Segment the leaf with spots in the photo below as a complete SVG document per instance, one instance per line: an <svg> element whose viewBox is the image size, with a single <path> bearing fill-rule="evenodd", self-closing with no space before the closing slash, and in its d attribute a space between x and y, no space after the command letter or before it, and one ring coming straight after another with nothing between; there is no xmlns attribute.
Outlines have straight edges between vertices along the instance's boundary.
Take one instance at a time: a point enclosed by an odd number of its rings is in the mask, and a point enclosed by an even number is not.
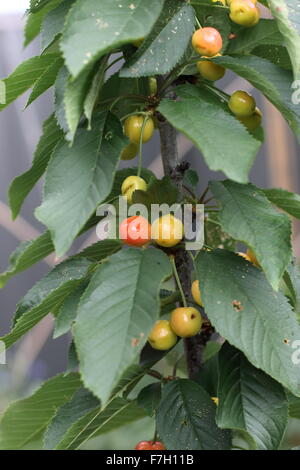
<svg viewBox="0 0 300 470"><path fill-rule="evenodd" d="M62 39L61 46L67 66L73 76L77 76L87 65L101 57L103 55L117 49L124 44L146 37L150 32L161 12L163 5L162 0L134 0L103 0L100 2L97 0L78 0L72 8L67 17Z"/></svg>
<svg viewBox="0 0 300 470"><path fill-rule="evenodd" d="M217 426L215 421L216 407L207 392L199 385L191 380L183 379L174 380L164 386L162 394L162 400L157 412L156 418L157 430L160 437L166 446L168 450L225 450L230 448L231 444L231 439L230 432L221 430Z"/></svg>
<svg viewBox="0 0 300 470"><path fill-rule="evenodd" d="M202 252L196 259L197 278L201 283L202 298L208 318L221 336L228 340L228 342L243 352L248 360L257 368L262 370L284 386L297 396L300 396L300 366L292 362L293 342L300 338L300 326L292 309L285 296L280 292L275 292L268 283L262 271L258 269L238 255L222 250L218 250L210 252Z"/></svg>
<svg viewBox="0 0 300 470"><path fill-rule="evenodd" d="M81 366L81 371L84 382L89 389L100 398L103 404L108 400L113 390L131 365L137 362L141 351L153 326L159 315L160 309L159 293L162 281L171 274L171 265L167 256L161 251L154 248L142 250L131 248L114 255L96 271L79 305L76 323L74 327L75 340Z"/></svg>
<svg viewBox="0 0 300 470"><path fill-rule="evenodd" d="M194 30L194 19L195 13L192 7L183 3L181 0L166 0L163 11L151 32L136 52L125 65L121 71L120 77L136 77L166 74L178 63L183 56L190 42L192 34Z"/></svg>

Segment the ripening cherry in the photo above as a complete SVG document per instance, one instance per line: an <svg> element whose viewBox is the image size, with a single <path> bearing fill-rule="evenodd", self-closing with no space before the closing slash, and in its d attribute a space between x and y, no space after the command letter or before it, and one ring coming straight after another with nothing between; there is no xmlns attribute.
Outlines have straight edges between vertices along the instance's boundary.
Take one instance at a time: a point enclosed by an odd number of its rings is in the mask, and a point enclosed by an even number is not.
<svg viewBox="0 0 300 470"><path fill-rule="evenodd" d="M197 62L197 68L202 77L207 80L214 81L220 80L220 79L224 77L226 70L225 68L220 65L210 61L206 60L207 61L201 61Z"/></svg>
<svg viewBox="0 0 300 470"><path fill-rule="evenodd" d="M245 91L241 90L238 90L232 94L229 100L228 105L230 110L238 117L249 117L253 115L256 109L256 103L254 98L249 94Z"/></svg>
<svg viewBox="0 0 300 470"><path fill-rule="evenodd" d="M121 155L121 159L124 160L131 160L135 158L138 152L138 145L133 143L130 143L123 151Z"/></svg>
<svg viewBox="0 0 300 470"><path fill-rule="evenodd" d="M140 38L140 39L133 41L132 44L137 48L139 48L142 44L144 42L144 38Z"/></svg>
<svg viewBox="0 0 300 470"><path fill-rule="evenodd" d="M124 127L124 131L125 135L129 138L131 143L140 144L141 134L143 130L142 142L145 143L149 141L152 138L155 128L153 119L150 117L147 118L147 121L144 126L145 116L143 115L133 115L128 117L125 121Z"/></svg>
<svg viewBox="0 0 300 470"><path fill-rule="evenodd" d="M136 445L135 450L166 450L166 449L163 443L159 441L154 441L156 442L150 441L141 441Z"/></svg>
<svg viewBox="0 0 300 470"><path fill-rule="evenodd" d="M247 255L252 263L257 267L260 267L260 263L258 261L256 256L254 252L251 248L248 248L247 251Z"/></svg>
<svg viewBox="0 0 300 470"><path fill-rule="evenodd" d="M146 218L139 216L133 216L123 220L120 225L119 230L120 238L124 244L131 246L135 246L140 247L150 242L151 240L151 226Z"/></svg>
<svg viewBox="0 0 300 470"><path fill-rule="evenodd" d="M237 254L242 257L249 262L252 262L250 258L247 253L239 252Z"/></svg>
<svg viewBox="0 0 300 470"><path fill-rule="evenodd" d="M203 321L202 317L198 310L192 307L181 307L173 310L171 317L170 324L173 331L177 336L184 338L192 337L199 333L201 329Z"/></svg>
<svg viewBox="0 0 300 470"><path fill-rule="evenodd" d="M163 247L173 247L180 243L184 235L184 229L183 225L181 221L170 214L167 214L155 220L152 224L152 239L159 245Z"/></svg>
<svg viewBox="0 0 300 470"><path fill-rule="evenodd" d="M148 338L148 340L153 349L160 350L168 350L172 348L177 342L177 337L171 328L169 320L158 320L155 324Z"/></svg>
<svg viewBox="0 0 300 470"><path fill-rule="evenodd" d="M150 441L142 441L140 442L136 445L135 450L152 450L152 442Z"/></svg>
<svg viewBox="0 0 300 470"><path fill-rule="evenodd" d="M238 117L238 120L246 127L249 132L253 132L254 131L261 125L262 121L262 113L259 108L256 107L254 114L250 116L246 117Z"/></svg>
<svg viewBox="0 0 300 470"><path fill-rule="evenodd" d="M147 191L147 184L144 179L138 176L132 175L131 175L124 180L122 185L121 187L121 191L122 195L126 198L129 203L131 203L133 194L136 190Z"/></svg>
<svg viewBox="0 0 300 470"><path fill-rule="evenodd" d="M195 280L192 284L192 288L191 290L193 299L199 306L204 307L201 295L201 293L199 285L199 281L197 280Z"/></svg>
<svg viewBox="0 0 300 470"><path fill-rule="evenodd" d="M255 26L259 22L260 16L260 11L256 4L256 1L250 0L231 0L230 5L230 17L232 21L236 23L245 27L250 27Z"/></svg>
<svg viewBox="0 0 300 470"><path fill-rule="evenodd" d="M214 28L210 27L205 27L195 31L192 38L192 45L195 51L199 53L201 56L212 57L219 53L221 51L223 44L222 37L218 30Z"/></svg>

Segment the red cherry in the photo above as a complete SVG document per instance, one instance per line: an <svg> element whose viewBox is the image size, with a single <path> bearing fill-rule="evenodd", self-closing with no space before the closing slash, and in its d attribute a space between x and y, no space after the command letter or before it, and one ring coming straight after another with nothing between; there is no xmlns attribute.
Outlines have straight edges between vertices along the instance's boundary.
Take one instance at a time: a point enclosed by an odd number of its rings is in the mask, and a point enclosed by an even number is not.
<svg viewBox="0 0 300 470"><path fill-rule="evenodd" d="M157 441L153 443L152 448L154 450L166 450L166 449L163 443L159 441Z"/></svg>
<svg viewBox="0 0 300 470"><path fill-rule="evenodd" d="M132 246L143 246L151 240L151 226L148 221L144 217L140 216L133 216L122 221L120 225L119 230L120 237L125 244Z"/></svg>
<svg viewBox="0 0 300 470"><path fill-rule="evenodd" d="M150 441L142 441L140 442L136 445L135 450L152 450L152 442Z"/></svg>

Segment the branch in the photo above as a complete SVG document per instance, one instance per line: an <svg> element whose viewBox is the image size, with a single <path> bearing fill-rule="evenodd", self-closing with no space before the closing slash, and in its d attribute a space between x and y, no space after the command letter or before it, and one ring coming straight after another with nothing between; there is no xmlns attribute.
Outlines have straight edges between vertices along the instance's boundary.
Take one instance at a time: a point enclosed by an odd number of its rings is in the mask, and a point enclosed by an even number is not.
<svg viewBox="0 0 300 470"><path fill-rule="evenodd" d="M183 195L183 182L185 171L190 167L187 162L179 162L176 131L167 120L160 115L158 121L161 140L161 152L163 165L165 174L169 176L179 190L181 195ZM185 339L185 349L187 361L188 373L190 378L195 377L199 370L203 362L203 351L213 332L213 328L207 323L200 333L193 338ZM191 282L192 284L191 273L193 269L190 257L184 248L181 248L175 252L175 260L176 266L185 297L188 303L192 302L191 293ZM174 93L169 91L165 94L170 98L175 99Z"/></svg>

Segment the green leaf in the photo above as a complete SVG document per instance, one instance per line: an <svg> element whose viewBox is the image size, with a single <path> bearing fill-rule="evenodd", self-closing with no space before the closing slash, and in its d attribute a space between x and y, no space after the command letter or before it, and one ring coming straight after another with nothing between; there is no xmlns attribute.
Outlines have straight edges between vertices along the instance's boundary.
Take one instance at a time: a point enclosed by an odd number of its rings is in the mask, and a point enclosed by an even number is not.
<svg viewBox="0 0 300 470"><path fill-rule="evenodd" d="M298 262L296 260L292 260L292 261L288 267L284 277L284 279L290 292L292 299L292 304L295 312L297 316L298 321L300 321L300 270Z"/></svg>
<svg viewBox="0 0 300 470"><path fill-rule="evenodd" d="M105 403L129 366L136 362L152 328L159 315L160 308L159 293L162 281L171 274L171 267L169 259L162 251L152 248L144 250L131 248L114 255L96 271L80 303L74 331L76 345L81 365L81 373L87 387Z"/></svg>
<svg viewBox="0 0 300 470"><path fill-rule="evenodd" d="M90 82L95 70L94 64L92 62L77 78L73 79L69 76L68 82L65 89L64 99L64 103L65 115L67 123L68 128L70 131L68 135L69 140L73 140L76 131L84 108L84 104L88 91L90 87Z"/></svg>
<svg viewBox="0 0 300 470"><path fill-rule="evenodd" d="M116 117L109 113L101 113L95 121L92 132L79 128L72 148L66 143L56 148L52 156L46 175L43 204L36 210L37 218L49 227L56 250L58 256L62 256L69 248L74 239L99 205L108 197L112 189L115 174L123 148L127 145L127 139L123 134L122 126Z"/></svg>
<svg viewBox="0 0 300 470"><path fill-rule="evenodd" d="M80 300L86 289L88 284L86 283L82 283L72 292L66 297L57 314L55 320L55 326L53 336L54 340L70 331L75 320L77 315L77 311Z"/></svg>
<svg viewBox="0 0 300 470"><path fill-rule="evenodd" d="M52 54L47 54L30 58L18 66L11 75L2 81L6 89L5 98L5 103L0 105L0 111L1 111L20 96L26 91L33 86L36 81L41 77L47 68L51 66L54 62L56 63L60 55L54 53Z"/></svg>
<svg viewBox="0 0 300 470"><path fill-rule="evenodd" d="M36 82L32 91L29 97L26 107L27 107L54 84L56 80L58 74L63 64L63 60L61 57L57 57L57 59L50 64L49 67L46 67L44 72Z"/></svg>
<svg viewBox="0 0 300 470"><path fill-rule="evenodd" d="M28 194L34 187L37 182L44 173L46 169L53 151L57 144L63 137L63 133L58 126L54 116L52 114L44 123L43 128L43 132L35 152L33 162L31 168L27 171L14 179L9 189L9 202L12 212L13 220L17 217L24 201Z"/></svg>
<svg viewBox="0 0 300 470"><path fill-rule="evenodd" d="M72 425L95 408L98 408L100 404L98 399L90 392L84 388L80 388L71 399L71 400L62 405L57 411L50 424L45 434L44 441L44 445L45 449L50 450L54 449L59 443Z"/></svg>
<svg viewBox="0 0 300 470"><path fill-rule="evenodd" d="M91 260L98 262L118 251L122 248L123 244L120 240L115 240L105 239L107 240L102 240L93 244L89 246L84 249L76 256L85 257Z"/></svg>
<svg viewBox="0 0 300 470"><path fill-rule="evenodd" d="M156 416L157 430L160 437L166 446L168 450L224 450L230 448L230 433L218 429L215 422L215 412L216 408L207 392L201 387L193 381L184 379L170 381L163 389L162 400Z"/></svg>
<svg viewBox="0 0 300 470"><path fill-rule="evenodd" d="M281 292L275 292L266 280L262 272L236 254L220 250L210 252L203 252L196 258L197 276L201 283L205 310L211 322L221 336L243 352L249 361L256 367L264 371L295 394L300 397L300 367L292 362L293 342L300 337L300 327L286 298Z"/></svg>
<svg viewBox="0 0 300 470"><path fill-rule="evenodd" d="M195 374L194 380L203 388L204 388L211 398L217 398L218 388L219 375L219 371L218 354L215 355L206 360L201 367L196 375ZM221 349L221 344L220 347Z"/></svg>
<svg viewBox="0 0 300 470"><path fill-rule="evenodd" d="M52 10L44 16L42 25L41 26L41 41L42 51L48 48L61 33L63 29L67 15L69 11L75 0L64 0L59 6Z"/></svg>
<svg viewBox="0 0 300 470"><path fill-rule="evenodd" d="M253 447L262 450L278 450L284 437L288 419L288 405L286 395L282 386L264 373L251 365L242 353L226 343L219 354L219 376L218 391L219 405L217 409L217 423L220 428L233 430L248 434L253 443Z"/></svg>
<svg viewBox="0 0 300 470"><path fill-rule="evenodd" d="M30 0L30 4L29 11L32 12L36 12L43 8L45 5L51 2L51 0Z"/></svg>
<svg viewBox="0 0 300 470"><path fill-rule="evenodd" d="M187 136L203 154L205 160L210 169L216 171L221 170L229 177L234 180L243 183L248 182L248 174L260 146L260 142L250 135L244 126L228 112L218 98L208 94L208 92L191 85L178 87L176 93L180 96L180 101L173 101L166 99L162 101L159 107L159 111L169 120L172 125Z"/></svg>
<svg viewBox="0 0 300 470"><path fill-rule="evenodd" d="M58 124L63 131L66 135L66 139L71 140L70 131L68 124L66 115L65 102L65 95L68 83L70 76L66 67L64 65L59 71L55 82L54 93L55 98L54 101L55 116Z"/></svg>
<svg viewBox="0 0 300 470"><path fill-rule="evenodd" d="M137 51L124 66L120 73L120 77L136 77L166 74L181 60L190 42L194 29L194 21L195 13L193 8L189 5L183 4L181 0L165 0L164 7L162 13L153 28L151 32Z"/></svg>
<svg viewBox="0 0 300 470"><path fill-rule="evenodd" d="M198 174L195 170L191 169L188 169L185 173L183 183L188 186L192 188L195 191L199 182L199 178Z"/></svg>
<svg viewBox="0 0 300 470"><path fill-rule="evenodd" d="M221 203L222 208L219 217L223 230L237 240L241 241L248 245L254 252L258 260L273 288L277 290L281 279L292 257L291 240L291 224L289 218L284 214L280 213L274 209L262 191L253 184L243 185L227 180L220 182L214 181L209 184L214 197Z"/></svg>
<svg viewBox="0 0 300 470"><path fill-rule="evenodd" d="M76 318L78 306L81 298L87 286L87 283L82 283L65 299L55 319L55 327L53 337L57 338L67 333L71 328ZM121 242L117 240L103 240L89 246L79 253L76 257L88 258L98 263L119 250L122 246Z"/></svg>
<svg viewBox="0 0 300 470"><path fill-rule="evenodd" d="M117 115L120 118L135 111L136 111L136 103L132 99L126 98L119 99L119 97L128 95L129 94L134 94L147 96L149 93L149 82L147 78L136 79L128 78L120 78L118 73L116 73L107 80L100 93L99 101L109 102L102 105L104 109L109 109L116 99L118 101L113 106L113 113Z"/></svg>
<svg viewBox="0 0 300 470"><path fill-rule="evenodd" d="M72 340L69 347L67 357L67 371L70 372L79 370L79 362L77 353L74 341Z"/></svg>
<svg viewBox="0 0 300 470"><path fill-rule="evenodd" d="M55 413L57 409L69 400L80 386L81 382L78 374L72 373L68 374L62 374L52 378L43 384L33 395L29 397L11 404L5 412L0 423L0 449L5 450L15 450L20 449L33 440L42 432L45 430Z"/></svg>
<svg viewBox="0 0 300 470"><path fill-rule="evenodd" d="M292 66L290 58L286 49L284 46L262 45L264 46L258 46L252 50L252 54L260 57L268 61L273 63L277 66L289 71L292 70Z"/></svg>
<svg viewBox="0 0 300 470"><path fill-rule="evenodd" d="M231 57L225 56L214 59L215 62L233 71L250 82L253 86L262 92L270 102L274 104L282 114L300 142L300 109L297 103L293 103L293 90L292 86L293 82L293 77L291 72L280 68L268 61L255 56L248 55L246 56Z"/></svg>
<svg viewBox="0 0 300 470"><path fill-rule="evenodd" d="M300 419L300 399L297 397L288 392L287 395L289 407L289 416L296 419Z"/></svg>
<svg viewBox="0 0 300 470"><path fill-rule="evenodd" d="M50 0L41 7L41 8L35 11L31 10L28 15L26 23L24 32L25 36L24 45L25 47L30 44L33 40L40 32L41 27L44 17L53 9L57 7L62 0Z"/></svg>
<svg viewBox="0 0 300 470"><path fill-rule="evenodd" d="M237 241L222 230L222 227L219 218L219 212L215 213L209 213L206 219L205 228L204 226L205 233L205 237L207 245L213 248L217 248L224 249L231 251L236 251L237 247Z"/></svg>
<svg viewBox="0 0 300 470"><path fill-rule="evenodd" d="M146 416L143 410L137 406L136 401L130 401L120 397L118 397L113 400L103 409L99 407L89 413L75 423L68 431L55 449L58 450L75 450L82 446L87 441L92 438L106 433L142 418Z"/></svg>
<svg viewBox="0 0 300 470"><path fill-rule="evenodd" d="M92 118L93 112L97 102L100 93L101 87L102 89L104 83L107 64L107 57L105 56L100 60L100 64L98 68L98 72L94 76L88 92L84 100L84 104L83 106L85 115L88 120L89 126L89 130L91 130Z"/></svg>
<svg viewBox="0 0 300 470"><path fill-rule="evenodd" d="M276 20L279 28L284 38L293 66L294 78L298 79L300 75L300 11L299 7L300 5L299 0L268 0L269 7L273 16Z"/></svg>
<svg viewBox="0 0 300 470"><path fill-rule="evenodd" d="M101 56L118 48L124 44L143 38L149 34L162 9L163 3L159 0L152 0L150 5L148 0L136 0L134 4L131 0L122 0L122 8L120 8L117 1L103 0L100 5L98 0L78 0L68 15L62 40L61 46L65 59L67 65L72 75L77 76L87 65L101 57Z"/></svg>
<svg viewBox="0 0 300 470"><path fill-rule="evenodd" d="M208 361L212 358L216 356L221 348L221 344L219 342L215 341L208 341L203 352L203 362L207 362Z"/></svg>
<svg viewBox="0 0 300 470"><path fill-rule="evenodd" d="M291 215L300 220L300 195L282 189L276 188L271 189L264 189L263 191L266 196L270 201L270 202L286 212Z"/></svg>
<svg viewBox="0 0 300 470"><path fill-rule="evenodd" d="M0 288L4 287L11 277L25 270L48 255L55 250L49 232L47 231L35 240L31 241L22 242L18 247L12 254L9 260L9 266L5 272L0 275Z"/></svg>
<svg viewBox="0 0 300 470"><path fill-rule="evenodd" d="M53 309L59 307L65 297L67 297L71 291L77 287L87 274L92 262L84 258L79 259L70 259L63 262L57 266L33 286L18 304L14 319L13 330L8 334L0 339L4 341L7 348L11 346Z"/></svg>
<svg viewBox="0 0 300 470"><path fill-rule="evenodd" d="M150 384L142 389L139 394L137 398L137 402L138 406L145 410L145 411L151 418L155 415L161 399L161 384L162 383L159 382Z"/></svg>
<svg viewBox="0 0 300 470"><path fill-rule="evenodd" d="M256 26L249 28L243 28L236 33L236 38L229 41L229 45L225 53L231 54L248 53L252 51L255 47L260 46L270 45L281 46L283 42L283 38L278 29L276 21L262 18Z"/></svg>
<svg viewBox="0 0 300 470"><path fill-rule="evenodd" d="M28 242L22 242L11 256L10 261L10 265L6 271L0 275L0 288L4 287L11 277L25 270L44 258L54 251L53 243L49 231L46 231L36 239ZM104 257L119 250L122 245L120 241L116 240L105 240L96 243L86 248L74 257L85 257L94 261L99 261ZM92 227L98 222L99 218L92 218L85 226L80 233L84 233Z"/></svg>

